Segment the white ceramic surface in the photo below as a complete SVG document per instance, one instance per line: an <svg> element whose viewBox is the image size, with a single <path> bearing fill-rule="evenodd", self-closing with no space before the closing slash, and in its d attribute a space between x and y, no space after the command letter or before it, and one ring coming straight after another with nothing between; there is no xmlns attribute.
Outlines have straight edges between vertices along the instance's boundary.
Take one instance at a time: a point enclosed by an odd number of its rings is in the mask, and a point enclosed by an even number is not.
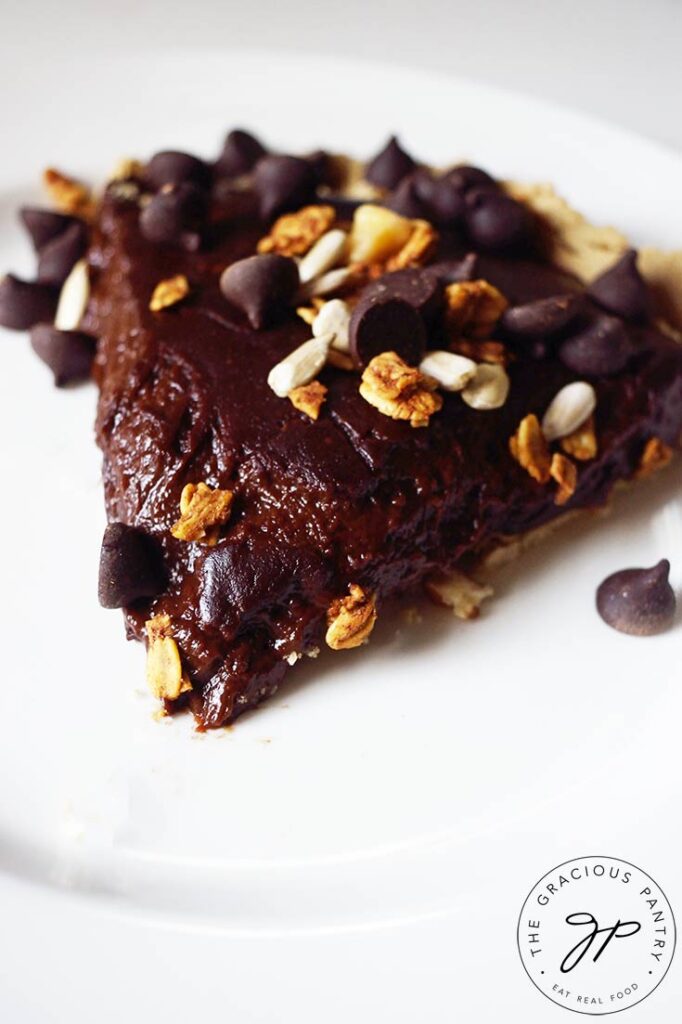
<svg viewBox="0 0 682 1024"><path fill-rule="evenodd" d="M219 1010L232 1021L422 1019L548 1021L561 1012L535 991L524 974L515 945L516 918L527 891L553 864L599 852L631 860L655 877L674 906L682 908L679 819L682 625L657 639L636 640L609 632L593 611L595 585L615 568L671 557L678 588L682 582L682 504L679 466L620 499L612 517L575 524L499 577L497 598L478 622L465 625L427 608L421 624L381 628L371 647L306 664L277 698L230 730L198 736L187 717L159 723L144 689L142 648L125 644L119 615L99 609L95 594L98 549L104 518L93 434L94 388L57 392L23 336L3 332L4 369L0 389L3 680L0 690L0 908L0 1018L18 1024L47 1021L188 1020ZM14 220L15 206L38 197L32 185L46 162L101 176L120 157L171 145L210 154L231 124L253 126L273 145L373 153L389 129L399 130L410 150L435 163L468 156L500 175L555 181L562 192L597 221L617 223L636 240L671 245L682 241L681 159L654 145L576 114L465 82L372 66L269 55L177 53L82 64L79 75L54 76L48 93L39 68L25 90L26 131L0 164L0 266L30 273L33 257ZM639 1021L669 1021L682 993L680 965L674 963L665 984L635 1011Z"/></svg>

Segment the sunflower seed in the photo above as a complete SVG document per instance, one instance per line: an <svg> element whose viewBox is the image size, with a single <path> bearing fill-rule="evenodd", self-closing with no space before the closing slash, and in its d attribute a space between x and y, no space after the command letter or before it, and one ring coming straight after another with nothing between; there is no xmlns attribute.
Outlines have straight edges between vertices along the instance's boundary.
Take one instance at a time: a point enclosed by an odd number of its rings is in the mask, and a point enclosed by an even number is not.
<svg viewBox="0 0 682 1024"><path fill-rule="evenodd" d="M444 390L453 392L460 391L473 380L477 370L477 364L472 360L461 355L444 350L429 351L418 367L422 373L434 379L439 387Z"/></svg>
<svg viewBox="0 0 682 1024"><path fill-rule="evenodd" d="M340 299L336 298L330 300L325 303L315 317L312 323L312 332L315 337L319 337L329 334L333 336L332 347L340 351L349 351L349 332L350 310L346 302Z"/></svg>
<svg viewBox="0 0 682 1024"><path fill-rule="evenodd" d="M350 267L340 267L329 271L303 284L298 294L298 301L305 301L316 296L323 296L334 292L338 289L342 287L351 276L353 272Z"/></svg>
<svg viewBox="0 0 682 1024"><path fill-rule="evenodd" d="M568 436L580 427L594 411L596 404L596 394L591 384L583 381L576 381L561 388L550 404L545 413L542 422L542 430L545 437L549 442Z"/></svg>
<svg viewBox="0 0 682 1024"><path fill-rule="evenodd" d="M478 410L490 410L498 408L504 405L508 395L510 384L509 378L505 370L501 365L482 363L477 366L474 378L461 392L463 400L471 407Z"/></svg>
<svg viewBox="0 0 682 1024"><path fill-rule="evenodd" d="M301 283L305 284L329 270L337 264L341 258L346 247L347 233L340 229L331 229L321 236L299 263L299 275Z"/></svg>
<svg viewBox="0 0 682 1024"><path fill-rule="evenodd" d="M324 335L320 337L310 339L302 344L271 369L267 379L268 384L278 397L285 398L290 391L311 381L325 364L329 348L333 339L333 335Z"/></svg>
<svg viewBox="0 0 682 1024"><path fill-rule="evenodd" d="M77 330L86 308L90 292L90 288L87 263L85 259L76 261L61 289L54 324L57 329L67 331Z"/></svg>

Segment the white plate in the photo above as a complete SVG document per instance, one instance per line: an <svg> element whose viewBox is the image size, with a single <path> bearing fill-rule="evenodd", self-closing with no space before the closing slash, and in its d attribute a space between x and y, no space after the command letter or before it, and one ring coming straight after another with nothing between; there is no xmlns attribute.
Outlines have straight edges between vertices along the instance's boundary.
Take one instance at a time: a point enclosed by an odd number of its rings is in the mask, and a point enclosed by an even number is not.
<svg viewBox="0 0 682 1024"><path fill-rule="evenodd" d="M527 891L553 864L597 852L635 861L664 887L673 906L681 907L679 799L680 627L655 640L634 640L607 630L593 611L595 585L615 568L671 557L680 585L682 526L679 468L619 500L615 516L571 527L501 577L496 600L478 623L462 624L432 610L421 625L383 630L368 649L306 664L278 697L228 731L199 736L188 717L158 723L144 689L142 648L124 642L119 614L99 610L94 591L103 517L98 454L93 442L94 388L57 392L23 336L5 334L0 406L5 486L0 514L3 536L0 859L2 908L0 1018L11 1022L157 1020L200 1020L209 1008L235 1021L389 1019L549 1020L550 1005L528 982L515 949L516 918ZM661 148L570 112L465 82L372 66L276 55L166 53L71 69L33 68L15 96L30 131L15 133L0 165L1 266L30 274L33 258L13 219L17 204L38 197L31 185L46 162L100 176L123 155L144 155L169 145L211 154L229 125L254 126L269 143L295 150L322 145L363 155L375 151L390 129L400 131L410 150L432 163L467 156L500 175L550 181L596 221L615 222L636 240L671 245L682 240L681 160ZM661 1021L682 993L680 971L673 970L637 1019Z"/></svg>

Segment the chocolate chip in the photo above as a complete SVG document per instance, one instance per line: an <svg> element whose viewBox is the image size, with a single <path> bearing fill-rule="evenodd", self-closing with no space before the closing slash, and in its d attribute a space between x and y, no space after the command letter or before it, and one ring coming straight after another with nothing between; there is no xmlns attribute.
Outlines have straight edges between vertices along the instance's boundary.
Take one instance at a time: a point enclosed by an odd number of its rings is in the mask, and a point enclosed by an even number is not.
<svg viewBox="0 0 682 1024"><path fill-rule="evenodd" d="M349 345L351 354L357 366L366 366L373 357L387 351L394 351L412 366L418 365L424 353L426 344L426 332L424 324L416 309L405 300L388 295L370 296L360 300L353 311L349 326Z"/></svg>
<svg viewBox="0 0 682 1024"><path fill-rule="evenodd" d="M317 185L332 185L333 169L329 154L325 151L321 150L317 150L312 153L308 154L305 158L313 170Z"/></svg>
<svg viewBox="0 0 682 1024"><path fill-rule="evenodd" d="M475 253L471 252L458 259L442 260L429 266L429 272L436 275L440 281L446 284L473 280L478 276L479 256Z"/></svg>
<svg viewBox="0 0 682 1024"><path fill-rule="evenodd" d="M460 165L453 168L444 175L445 179L449 181L457 191L464 193L473 188L480 187L489 187L498 188L497 183L488 173L477 167L469 165Z"/></svg>
<svg viewBox="0 0 682 1024"><path fill-rule="evenodd" d="M72 216L38 208L24 207L20 209L20 217L32 241L34 249L38 252L55 237L63 233L67 228L76 223L80 223L76 218Z"/></svg>
<svg viewBox="0 0 682 1024"><path fill-rule="evenodd" d="M220 291L230 302L245 313L252 327L257 330L270 325L294 299L299 285L299 277L297 265L293 259L276 254L262 254L245 258L230 265L224 270L220 279Z"/></svg>
<svg viewBox="0 0 682 1024"><path fill-rule="evenodd" d="M402 149L396 137L392 136L382 150L370 161L365 170L365 177L367 181L381 188L394 189L406 175L415 169L416 163L410 155Z"/></svg>
<svg viewBox="0 0 682 1024"><path fill-rule="evenodd" d="M158 193L154 195L140 213L139 224L142 235L148 240L156 243L180 245L192 251L198 249L201 239L201 232L206 212L206 196L192 184L183 183L178 185L164 185Z"/></svg>
<svg viewBox="0 0 682 1024"><path fill-rule="evenodd" d="M583 295L567 293L531 302L508 309L501 318L500 325L506 333L513 337L532 339L551 337L563 329L583 310L585 304Z"/></svg>
<svg viewBox="0 0 682 1024"><path fill-rule="evenodd" d="M77 331L62 331L49 324L40 323L32 328L30 337L32 348L39 357L53 372L55 385L60 388L71 382L89 379L96 348L96 339L85 333Z"/></svg>
<svg viewBox="0 0 682 1024"><path fill-rule="evenodd" d="M395 190L391 193L386 201L386 205L395 212L409 218L427 218L429 210L419 196L416 183L410 175L403 179Z"/></svg>
<svg viewBox="0 0 682 1024"><path fill-rule="evenodd" d="M60 285L65 281L74 264L84 255L87 247L88 235L85 225L80 220L69 225L66 229L46 243L40 250L38 265L38 280L42 282Z"/></svg>
<svg viewBox="0 0 682 1024"><path fill-rule="evenodd" d="M451 179L446 176L435 178L426 172L415 172L416 192L427 207L429 219L438 225L446 227L454 227L461 221L465 207L464 193L455 187Z"/></svg>
<svg viewBox="0 0 682 1024"><path fill-rule="evenodd" d="M529 218L525 209L518 203L500 191L489 188L475 188L466 194L465 220L468 233L473 242L482 249L493 251L503 251L517 248L527 241L529 233Z"/></svg>
<svg viewBox="0 0 682 1024"><path fill-rule="evenodd" d="M443 286L437 275L431 269L407 268L384 275L365 287L360 299L387 297L400 299L414 308L426 322L432 321L440 310L443 297Z"/></svg>
<svg viewBox="0 0 682 1024"><path fill-rule="evenodd" d="M144 181L154 189L159 189L166 184L177 185L184 183L192 184L199 188L207 188L210 184L210 169L204 161L190 154L178 151L163 151L155 154L146 165L144 172Z"/></svg>
<svg viewBox="0 0 682 1024"><path fill-rule="evenodd" d="M28 282L8 273L0 282L0 324L5 327L17 330L25 330L40 322L53 320L56 311L59 293L57 289L51 285L38 282Z"/></svg>
<svg viewBox="0 0 682 1024"><path fill-rule="evenodd" d="M637 267L637 251L631 248L608 270L592 282L588 289L588 294L601 306L609 312L630 320L641 321L648 316L650 302L647 286Z"/></svg>
<svg viewBox="0 0 682 1024"><path fill-rule="evenodd" d="M597 589L596 603L599 614L604 621L618 631L631 635L646 636L662 632L672 624L676 609L675 594L669 582L670 563L666 558L650 569L628 569L619 571L606 578Z"/></svg>
<svg viewBox="0 0 682 1024"><path fill-rule="evenodd" d="M160 549L155 539L140 529L116 521L105 528L100 557L98 591L99 603L106 608L119 608L128 606L139 599L155 597L165 590L167 579Z"/></svg>
<svg viewBox="0 0 682 1024"><path fill-rule="evenodd" d="M247 173L266 153L266 149L257 138L248 132L241 129L234 129L227 134L222 152L216 164L217 173L226 176L236 176Z"/></svg>
<svg viewBox="0 0 682 1024"><path fill-rule="evenodd" d="M324 204L329 205L333 207L338 221L352 221L355 212L359 206L363 205L367 201L359 199L353 199L342 196L324 196Z"/></svg>
<svg viewBox="0 0 682 1024"><path fill-rule="evenodd" d="M614 317L603 315L598 317L581 331L563 342L559 350L559 357L566 366L577 374L591 376L607 376L619 373L626 365L633 353L633 346L622 322Z"/></svg>
<svg viewBox="0 0 682 1024"><path fill-rule="evenodd" d="M263 219L268 220L284 212L304 205L313 198L317 182L315 170L307 160L289 155L270 155L259 160L255 168L254 184L259 200L260 214Z"/></svg>

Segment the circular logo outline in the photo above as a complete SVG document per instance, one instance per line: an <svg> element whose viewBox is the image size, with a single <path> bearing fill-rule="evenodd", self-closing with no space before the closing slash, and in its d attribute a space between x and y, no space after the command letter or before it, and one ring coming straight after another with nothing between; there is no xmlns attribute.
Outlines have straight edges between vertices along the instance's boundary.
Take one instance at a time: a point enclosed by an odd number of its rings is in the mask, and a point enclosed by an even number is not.
<svg viewBox="0 0 682 1024"><path fill-rule="evenodd" d="M529 889L522 903L517 923L516 932L517 949L522 966L527 976L535 988L553 1004L575 1013L592 1016L609 1016L632 1008L640 1004L656 991L669 972L675 954L677 943L677 924L672 906L663 889L653 877L633 863L610 855L596 855L592 854L567 859L545 872ZM654 986L634 1002L609 1010L594 1012L583 1010L553 999L537 982L528 969L521 947L521 936L522 918L528 902L533 892L545 879L566 866L589 860L602 860L624 865L635 870L651 882L664 898L671 915L673 930L672 949L667 966Z"/></svg>

